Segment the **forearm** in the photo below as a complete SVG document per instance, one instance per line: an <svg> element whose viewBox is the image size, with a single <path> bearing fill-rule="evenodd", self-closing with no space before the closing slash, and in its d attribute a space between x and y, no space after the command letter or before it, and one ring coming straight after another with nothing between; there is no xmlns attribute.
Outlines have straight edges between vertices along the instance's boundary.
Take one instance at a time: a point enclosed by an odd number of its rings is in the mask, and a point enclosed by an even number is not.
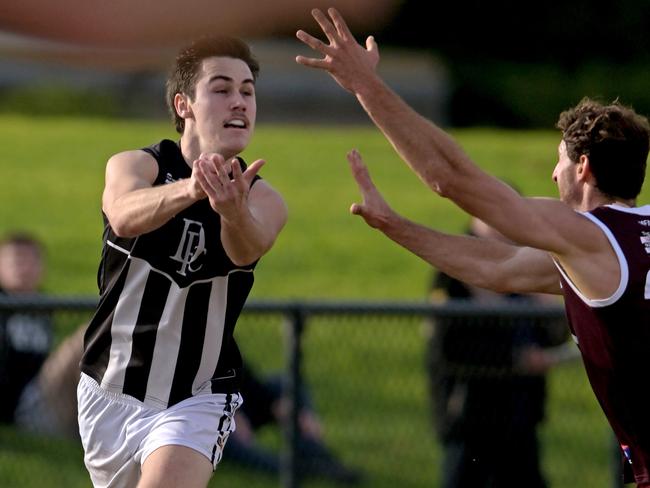
<svg viewBox="0 0 650 488"><path fill-rule="evenodd" d="M510 292L521 291L511 288L518 286L509 276L513 269L507 263L516 253L516 247L494 240L483 239L464 235L450 235L422 226L394 213L379 229L389 238L444 273L466 283L498 292Z"/></svg>
<svg viewBox="0 0 650 488"><path fill-rule="evenodd" d="M355 92L356 97L375 124L387 138L400 156L409 166L430 188L439 193L445 194L449 184L459 179L472 169L473 165L457 143L447 133L419 114L410 107L389 87L376 75L367 79Z"/></svg>
<svg viewBox="0 0 650 488"><path fill-rule="evenodd" d="M133 237L153 231L162 226L177 214L197 201L196 197L189 192L190 180L186 179L169 184L138 189L128 192L113 200L104 202L104 210L114 232L120 237Z"/></svg>
<svg viewBox="0 0 650 488"><path fill-rule="evenodd" d="M242 213L236 217L229 220L222 216L221 221L221 239L223 247L231 261L237 265L242 266L253 263L266 253L272 247L276 234L266 227L251 213L249 209L245 209Z"/></svg>

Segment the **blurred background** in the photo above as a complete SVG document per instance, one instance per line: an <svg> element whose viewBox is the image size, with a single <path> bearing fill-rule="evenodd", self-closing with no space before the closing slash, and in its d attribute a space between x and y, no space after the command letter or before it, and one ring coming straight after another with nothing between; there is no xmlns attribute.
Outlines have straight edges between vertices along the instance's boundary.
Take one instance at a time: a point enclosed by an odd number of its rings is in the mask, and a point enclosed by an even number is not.
<svg viewBox="0 0 650 488"><path fill-rule="evenodd" d="M407 100L428 115L454 126L494 125L518 128L551 127L559 112L586 95L608 99L618 98L646 114L650 106L650 96L646 88L650 67L650 10L645 0L614 2L579 0L542 2L532 7L521 3L472 0L431 5L414 0L386 0L375 2L308 2L288 0L263 8L251 1L223 8L220 2L191 1L183 10L206 11L204 26L182 29L186 17L177 17L178 28L167 28L165 12L174 8L173 1L162 2L156 14L147 13L144 6L129 6L122 2L111 2L112 7L69 5L78 14L69 16L65 6L47 7L35 0L22 7L8 6L0 46L3 56L0 80L0 110L7 112L49 113L76 112L115 116L160 116L165 113L161 95L164 71L177 46L196 33L218 29L251 40L263 66L260 86L261 120L334 120L348 122L364 118L356 103L325 77L296 66L293 59L302 46L293 38L297 28L318 32L308 13L311 6L336 5L346 16L359 40L372 33L378 40L383 58L381 67L387 79ZM41 104L37 92L47 98ZM49 23L35 21L50 18Z"/></svg>
<svg viewBox="0 0 650 488"><path fill-rule="evenodd" d="M371 166L375 180L395 209L420 223L454 233L468 230L468 217L448 202L432 195L401 163L355 100L325 74L296 65L296 54L310 54L294 36L298 27L315 35L320 30L309 14L311 7L338 7L361 42L372 33L379 43L381 76L416 110L448 129L480 167L514 184L525 195L557 195L550 174L557 158L558 133L553 128L559 112L576 104L583 96L619 101L650 114L650 10L647 0L613 2L576 0L528 3L471 1L434 4L413 0L278 0L274 2L197 0L115 1L110 2L25 0L0 6L0 235L20 228L42 241L46 266L39 300L23 304L0 299L0 325L11 316L46 315L53 331L53 350L88 320L96 297L95 275L101 252L100 199L105 161L116 152L176 137L164 105L164 79L177 48L197 35L216 31L245 38L260 61L257 132L244 157L267 159L263 175L287 200L291 218L272 251L260 262L249 308L237 328L237 339L252 368L263 378L279 374L286 379L298 360L300 379L321 422L323 445L348 471L317 470L300 481L302 486L442 487L444 444L432 391L434 331L455 330L479 344L466 349L474 364L459 367L472 381L515 382L532 375L514 371L512 350L502 347L492 350L484 336L472 332L487 323L495 338L528 322L547 332L555 348L568 344L561 303L552 300L539 309L490 302L461 306L438 302L429 312L435 270L365 227L346 210L359 196L345 164L345 152L356 146ZM540 375L547 391L539 427L541 465L549 488L621 487L613 438L574 353L558 352L559 364ZM89 486L77 441L29 433L8 422L0 424L0 487ZM213 486L244 487L296 486L267 463L253 467L226 460L214 477ZM281 463L289 451L283 430L263 425L258 442ZM639 203L649 202L645 189Z"/></svg>

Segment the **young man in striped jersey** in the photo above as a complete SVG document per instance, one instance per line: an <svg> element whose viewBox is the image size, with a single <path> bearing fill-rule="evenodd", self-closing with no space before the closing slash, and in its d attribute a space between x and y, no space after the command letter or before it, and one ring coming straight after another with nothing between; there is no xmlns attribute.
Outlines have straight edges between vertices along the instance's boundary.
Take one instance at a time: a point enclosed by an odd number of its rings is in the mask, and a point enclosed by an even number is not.
<svg viewBox="0 0 650 488"><path fill-rule="evenodd" d="M205 487L222 454L228 434L234 429L233 414L241 402L238 383L241 358L232 333L253 282L253 270L258 260L270 249L288 217L282 197L257 174L265 161L259 159L248 166L237 155L246 148L253 133L256 117L255 83L259 68L247 45L238 39L217 37L198 40L180 52L167 83L167 101L181 140L165 140L146 148L118 153L108 160L102 203L104 222L104 246L97 280L102 298L86 332L78 393L80 434L84 445L86 465L95 487Z"/></svg>
<svg viewBox="0 0 650 488"><path fill-rule="evenodd" d="M295 60L300 64L328 71L342 87L353 93L402 158L434 192L451 199L467 212L489 224L517 245L491 240L442 234L404 219L391 209L374 186L359 154L354 150L347 156L364 201L351 207L351 211L401 245L449 275L470 284L503 292L541 292L563 294L571 330L580 348L591 385L615 433L639 487L650 487L650 416L648 412L647 380L650 375L650 216L650 206L635 206L645 175L650 129L646 118L619 104L603 105L587 99L561 115L557 126L563 131L553 176L558 186L560 199L523 198L503 182L483 172L444 131L415 112L396 95L375 72L380 57L375 39L369 36L364 47L358 44L337 10L329 9L329 17L317 9L312 12L328 40L327 44L300 30L296 37L325 57L319 59L300 56Z"/></svg>

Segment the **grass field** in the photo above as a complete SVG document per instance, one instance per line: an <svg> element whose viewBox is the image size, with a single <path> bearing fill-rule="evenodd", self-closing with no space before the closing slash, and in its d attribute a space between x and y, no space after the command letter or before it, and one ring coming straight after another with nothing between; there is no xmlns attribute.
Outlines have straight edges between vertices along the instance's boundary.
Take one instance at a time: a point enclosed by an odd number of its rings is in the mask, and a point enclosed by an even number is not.
<svg viewBox="0 0 650 488"><path fill-rule="evenodd" d="M462 231L467 218L450 203L430 193L401 162L381 135L372 127L259 126L253 143L244 155L249 159L266 158L262 175L285 196L290 212L289 222L272 251L259 264L252 299L305 299L422 300L431 272L427 265L365 226L361 220L348 214L348 206L359 198L345 161L346 150L358 148L368 163L378 186L396 209L416 221L447 231ZM436 486L438 450L430 429L422 364L423 342L419 323L405 322L319 319L310 324L305 340L305 368L326 424L328 439L346 459L373 474L364 487L407 487ZM166 122L0 116L2 191L0 195L0 233L13 229L29 229L45 242L48 252L48 273L44 291L55 294L96 295L95 275L101 247L100 197L105 160L114 152L145 146L164 137L176 137ZM579 365L569 365L550 375L551 392L547 423L543 432L545 461L553 487L610 487L608 431ZM480 129L453 132L455 137L484 169L515 184L525 195L556 195L550 175L556 161L558 132L521 132ZM76 445L32 438L3 427L0 431L0 486L89 486ZM283 367L282 322L244 319L236 332L244 350L255 363ZM223 466L213 486L278 486L275 480ZM273 433L264 433L266 442L278 443ZM640 201L648 202L647 189Z"/></svg>
<svg viewBox="0 0 650 488"><path fill-rule="evenodd" d="M358 199L358 193L349 173L344 155L352 147L358 148L370 166L375 180L395 208L415 220L443 230L460 231L466 223L464 215L449 202L434 195L404 166L378 131L371 127L260 126L252 144L245 154L248 159L264 158L268 161L261 174L284 195L289 207L289 220L275 247L260 265L253 297L293 298L302 297L419 299L426 287L427 266L365 226L361 220L348 213L349 204ZM95 274L101 247L100 199L105 161L115 152L147 145L164 137L176 137L167 123L91 119L29 118L0 116L3 189L0 196L0 232L16 228L30 229L44 240L49 251L49 271L45 290L52 293L77 294L95 294ZM474 130L455 133L458 139L483 168L514 183L526 194L556 195L550 175L555 163L557 133L503 132L488 130Z"/></svg>

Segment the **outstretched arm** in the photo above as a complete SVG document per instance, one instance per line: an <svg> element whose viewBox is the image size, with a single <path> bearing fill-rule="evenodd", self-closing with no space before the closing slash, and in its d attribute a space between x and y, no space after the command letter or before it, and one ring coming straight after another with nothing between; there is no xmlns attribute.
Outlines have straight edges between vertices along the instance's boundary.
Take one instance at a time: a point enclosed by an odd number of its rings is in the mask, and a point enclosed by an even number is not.
<svg viewBox="0 0 650 488"><path fill-rule="evenodd" d="M360 190L363 200L361 204L353 204L350 209L351 213L361 216L368 225L379 230L392 240L421 258L443 272L466 283L499 292L514 292L523 293L534 292L560 294L559 277L552 260L546 252L535 249L507 244L497 240L445 234L415 223L399 215L388 205L371 180L369 173L358 152L353 151L348 154L348 160L354 177Z"/></svg>
<svg viewBox="0 0 650 488"><path fill-rule="evenodd" d="M521 245L549 252L557 258L579 289L589 298L601 298L610 296L618 285L618 262L605 236L598 226L557 199L525 199L503 182L481 170L446 132L418 114L381 80L376 71L379 54L374 38L368 37L365 48L357 43L340 14L335 9L328 9L329 18L317 9L312 12L328 39L329 45L302 31L297 31L297 37L325 57L318 59L299 56L295 59L299 64L325 70L343 87L354 94L373 121L384 134L404 161L433 191L452 200L469 214L477 217L496 229L509 239ZM610 280L602 280L594 276L594 269L606 269Z"/></svg>

